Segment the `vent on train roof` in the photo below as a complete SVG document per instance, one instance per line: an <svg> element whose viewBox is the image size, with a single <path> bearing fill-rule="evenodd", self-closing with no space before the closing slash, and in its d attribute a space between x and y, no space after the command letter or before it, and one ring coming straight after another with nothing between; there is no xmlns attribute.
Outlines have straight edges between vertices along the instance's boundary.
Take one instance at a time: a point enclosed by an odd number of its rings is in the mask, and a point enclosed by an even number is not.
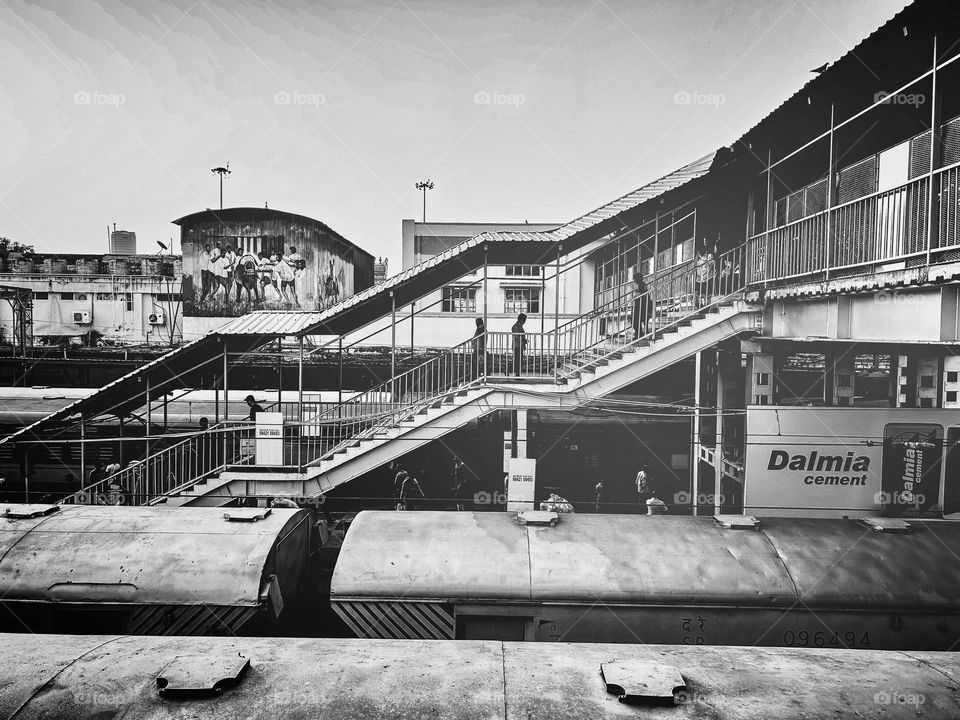
<svg viewBox="0 0 960 720"><path fill-rule="evenodd" d="M545 526L555 526L559 521L559 513L551 511L541 511L531 510L529 511L521 511L517 512L517 519L522 525Z"/></svg>
<svg viewBox="0 0 960 720"><path fill-rule="evenodd" d="M175 696L179 694L191 694L211 695L220 693L225 689L236 685L250 663L249 659L239 654L223 654L219 655L215 654L177 656L169 662L155 679L160 694L166 696Z"/></svg>
<svg viewBox="0 0 960 720"><path fill-rule="evenodd" d="M269 516L271 513L271 508L232 508L223 513L223 518L229 522L256 522Z"/></svg>
<svg viewBox="0 0 960 720"><path fill-rule="evenodd" d="M620 702L632 704L674 705L677 701L677 693L685 694L686 688L685 682L677 667L651 663L615 661L600 664L600 672L608 693L615 694Z"/></svg>
<svg viewBox="0 0 960 720"><path fill-rule="evenodd" d="M747 516L727 514L714 515L714 520L717 524L726 529L743 529L758 530L760 524L758 519L753 516Z"/></svg>
<svg viewBox="0 0 960 720"><path fill-rule="evenodd" d="M17 519L21 519L38 517L50 514L59 510L61 506L54 504L21 504L13 506L7 508L4 514L6 518Z"/></svg>
<svg viewBox="0 0 960 720"><path fill-rule="evenodd" d="M878 532L898 534L902 534L911 532L911 524L901 519L884 517L866 517L861 519L860 522L867 527Z"/></svg>

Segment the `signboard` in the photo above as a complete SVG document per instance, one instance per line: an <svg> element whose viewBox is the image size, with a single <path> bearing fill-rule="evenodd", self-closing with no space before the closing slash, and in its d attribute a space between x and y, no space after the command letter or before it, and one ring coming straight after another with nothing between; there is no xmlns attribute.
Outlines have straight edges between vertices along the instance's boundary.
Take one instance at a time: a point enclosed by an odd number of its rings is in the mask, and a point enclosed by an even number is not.
<svg viewBox="0 0 960 720"><path fill-rule="evenodd" d="M940 475L943 450L943 427L937 424L890 424L884 428L884 438L882 486L883 491L882 502L886 515L897 516L912 510L919 514L924 513L936 504L940 489Z"/></svg>
<svg viewBox="0 0 960 720"><path fill-rule="evenodd" d="M256 419L255 435L256 441L256 465L283 465L283 414L278 412L257 412Z"/></svg>
<svg viewBox="0 0 960 720"><path fill-rule="evenodd" d="M534 502L535 495L536 460L527 458L510 458L508 468L507 497L507 511L535 510Z"/></svg>
<svg viewBox="0 0 960 720"><path fill-rule="evenodd" d="M946 428L959 423L958 412L938 409L767 407L753 406L747 410L747 443L745 459L744 513L763 516L854 517L883 514L935 514L941 506L942 442Z"/></svg>

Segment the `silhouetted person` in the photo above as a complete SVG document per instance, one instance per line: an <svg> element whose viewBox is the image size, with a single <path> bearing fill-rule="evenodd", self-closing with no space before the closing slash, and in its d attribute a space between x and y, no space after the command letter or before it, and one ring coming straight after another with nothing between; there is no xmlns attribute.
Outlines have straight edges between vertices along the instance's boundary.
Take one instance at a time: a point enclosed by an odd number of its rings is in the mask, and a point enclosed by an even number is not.
<svg viewBox="0 0 960 720"><path fill-rule="evenodd" d="M256 401L253 395L249 395L244 399L250 409L250 411L247 420L256 421L256 415L260 412L264 412L264 408Z"/></svg>
<svg viewBox="0 0 960 720"><path fill-rule="evenodd" d="M475 332L471 340L474 356L474 375L479 376L484 370L484 362L486 346L486 330L484 322L482 318L475 319L476 327Z"/></svg>
<svg viewBox="0 0 960 720"><path fill-rule="evenodd" d="M528 317L524 313L520 313L511 330L513 338L513 363L514 375L518 377L521 375L523 362L524 351L527 344L527 340L525 336L524 324Z"/></svg>

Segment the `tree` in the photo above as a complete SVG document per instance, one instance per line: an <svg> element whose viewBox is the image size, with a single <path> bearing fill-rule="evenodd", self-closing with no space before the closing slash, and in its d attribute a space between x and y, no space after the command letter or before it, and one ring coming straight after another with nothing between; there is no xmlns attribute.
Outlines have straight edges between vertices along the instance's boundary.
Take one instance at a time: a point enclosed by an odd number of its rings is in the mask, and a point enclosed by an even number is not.
<svg viewBox="0 0 960 720"><path fill-rule="evenodd" d="M6 259L10 253L34 254L35 250L34 246L25 244L5 237L0 237L0 258Z"/></svg>

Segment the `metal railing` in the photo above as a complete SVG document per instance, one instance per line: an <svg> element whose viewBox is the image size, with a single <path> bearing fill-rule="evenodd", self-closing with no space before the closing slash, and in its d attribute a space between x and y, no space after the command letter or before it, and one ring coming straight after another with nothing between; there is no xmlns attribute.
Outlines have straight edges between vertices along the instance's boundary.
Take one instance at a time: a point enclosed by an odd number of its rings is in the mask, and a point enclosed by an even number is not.
<svg viewBox="0 0 960 720"><path fill-rule="evenodd" d="M653 341L663 331L701 315L709 308L743 290L745 286L743 271L747 248L745 244L716 256L699 256L691 262L661 271L650 279L650 289L615 299L549 332L537 333L487 332L487 374L493 377L540 378L550 382L559 381L585 367L607 361L618 352Z"/></svg>
<svg viewBox="0 0 960 720"><path fill-rule="evenodd" d="M388 432L421 413L486 380L507 377L531 377L559 383L588 365L601 363L622 350L655 339L658 334L693 317L701 316L708 308L742 290L746 245L713 257L698 256L695 260L649 275L650 289L618 298L546 333L489 332L468 340L345 401L325 407L308 420L285 425L285 465L301 468L315 466L367 438ZM151 455L145 462L131 466L82 490L63 502L122 502L141 504L153 502L159 497L179 492L231 466L254 463L253 424L224 423Z"/></svg>
<svg viewBox="0 0 960 720"><path fill-rule="evenodd" d="M364 438L393 427L466 387L479 381L483 373L483 355L482 340L472 338L435 357L319 414L309 422L300 425L299 465L314 465Z"/></svg>
<svg viewBox="0 0 960 720"><path fill-rule="evenodd" d="M932 177L934 197L939 201L939 209L929 224L931 178L924 176L890 189L876 192L753 236L747 242L747 283L758 283L837 273L847 275L858 269L862 272L877 264L903 261L933 252L960 247L960 196L959 192L960 168L955 165L936 171Z"/></svg>
<svg viewBox="0 0 960 720"><path fill-rule="evenodd" d="M153 504L159 498L177 493L234 465L251 464L254 460L255 429L252 422L223 422L179 442L152 453L142 460L134 460L124 468L62 499L60 504L137 505Z"/></svg>

